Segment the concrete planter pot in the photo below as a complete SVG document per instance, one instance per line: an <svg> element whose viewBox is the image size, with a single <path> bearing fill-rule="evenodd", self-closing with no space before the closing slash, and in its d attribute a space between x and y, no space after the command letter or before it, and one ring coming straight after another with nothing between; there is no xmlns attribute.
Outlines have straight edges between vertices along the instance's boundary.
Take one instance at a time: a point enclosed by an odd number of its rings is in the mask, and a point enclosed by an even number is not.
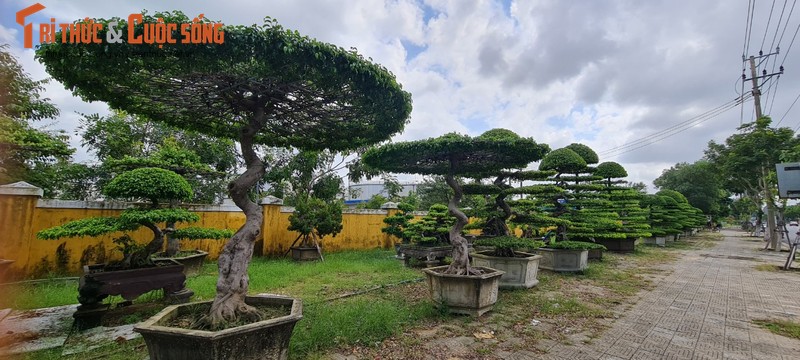
<svg viewBox="0 0 800 360"><path fill-rule="evenodd" d="M589 249L588 252L588 260L602 260L603 249Z"/></svg>
<svg viewBox="0 0 800 360"><path fill-rule="evenodd" d="M603 245L607 248L608 251L626 253L635 251L635 246L636 238L625 238L623 239L595 239L596 243Z"/></svg>
<svg viewBox="0 0 800 360"><path fill-rule="evenodd" d="M588 265L588 250L556 249L548 248L544 247L537 250L537 253L542 256L539 265L540 268L558 272L577 272L585 270Z"/></svg>
<svg viewBox="0 0 800 360"><path fill-rule="evenodd" d="M481 267L475 267L484 271L482 275L453 275L441 273L449 267L447 265L424 269L429 287L431 299L439 306L447 308L448 312L475 316L479 316L491 310L497 299L499 283L504 272L496 269Z"/></svg>
<svg viewBox="0 0 800 360"><path fill-rule="evenodd" d="M650 237L644 239L644 243L650 245L656 245L662 247L664 247L666 242L666 238L664 237Z"/></svg>
<svg viewBox="0 0 800 360"><path fill-rule="evenodd" d="M218 331L193 330L166 326L171 319L187 311L190 304L176 305L168 307L156 315L136 326L134 330L141 333L147 345L149 354L151 360L181 360L266 359L287 359L290 339L295 325L302 317L302 302L298 299L273 295L246 296L246 302L250 305L271 305L288 306L292 309L288 315Z"/></svg>
<svg viewBox="0 0 800 360"><path fill-rule="evenodd" d="M320 253L316 247L290 247L291 251L293 260L298 261L313 261L320 260Z"/></svg>
<svg viewBox="0 0 800 360"><path fill-rule="evenodd" d="M432 246L423 246L406 244L399 247L398 251L406 266L410 266L412 258L413 259L423 262L428 266L434 266L439 265L444 258L451 255L453 250L452 245Z"/></svg>
<svg viewBox="0 0 800 360"><path fill-rule="evenodd" d="M184 266L184 273L187 277L197 275L199 274L208 255L208 252L195 249L196 250L184 251L185 252L193 252L195 254L177 257L166 257L166 253L161 253L157 256L152 258L154 261L158 261L171 259L176 261Z"/></svg>
<svg viewBox="0 0 800 360"><path fill-rule="evenodd" d="M505 272L500 279L499 288L530 288L537 285L539 281L537 279L539 263L541 256L522 252L515 252L519 257L503 257L491 256L492 251L480 251L472 254L472 263L474 267L486 267L496 269Z"/></svg>

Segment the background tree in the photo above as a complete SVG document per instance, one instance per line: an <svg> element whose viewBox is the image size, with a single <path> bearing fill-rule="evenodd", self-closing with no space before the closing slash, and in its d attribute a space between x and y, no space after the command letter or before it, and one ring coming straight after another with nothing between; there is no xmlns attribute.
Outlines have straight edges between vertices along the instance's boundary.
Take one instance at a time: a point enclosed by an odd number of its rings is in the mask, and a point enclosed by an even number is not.
<svg viewBox="0 0 800 360"><path fill-rule="evenodd" d="M33 126L33 122L56 118L60 112L48 99L41 96L46 80L34 81L22 69L17 60L7 50L9 45L0 45L0 184L22 181L26 181L43 189L46 197L50 197L54 194L57 183L47 176L40 176L44 173L52 174L56 166L65 166L74 150L67 143L68 137L62 132L46 131Z"/></svg>
<svg viewBox="0 0 800 360"><path fill-rule="evenodd" d="M739 127L740 132L727 138L724 144L718 144L713 141L709 142L705 155L717 171L721 175L726 188L731 192L742 194L752 200L755 205L760 208L765 202L768 211L767 222L771 249L777 249L779 245L776 229L775 177L770 175L775 172L775 164L779 162L784 153L791 150L800 144L800 140L791 128L770 128L771 121L770 117L762 117L755 122L746 124Z"/></svg>
<svg viewBox="0 0 800 360"><path fill-rule="evenodd" d="M261 319L259 311L245 303L249 283L247 273L255 241L260 234L263 217L261 207L249 198L249 193L264 175L267 165L256 151L256 144L312 150L349 150L386 140L404 127L411 110L411 96L402 90L391 73L354 52L314 40L283 28L268 18L263 25L224 27L225 44L192 46L188 52L187 45L173 46L118 44L112 47L99 47L92 44L63 44L58 40L66 34L58 33L54 43L42 44L37 50L37 58L52 76L87 101L105 101L113 108L185 129L189 129L211 136L238 141L246 170L228 185L229 195L246 216L245 223L226 244L219 257L219 274L216 294L207 322L213 327L238 318ZM142 34L146 23L156 23L160 17L166 23L188 23L192 20L179 12L162 12L154 15L144 14L142 24L128 24L122 21L116 29ZM117 20L96 19L95 23L106 24ZM104 26L98 35L102 39L109 26Z"/></svg>
<svg viewBox="0 0 800 360"><path fill-rule="evenodd" d="M550 148L546 145L537 143L531 139L520 137L509 131L502 134L491 130L483 135L473 138L469 136L451 133L440 137L423 140L390 144L368 150L362 158L366 164L373 168L396 173L408 173L428 175L443 175L447 184L452 188L453 194L448 203L449 213L456 217L456 222L449 232L450 241L454 247L452 256L453 260L446 273L453 274L472 274L476 273L469 265L467 242L461 234L463 228L468 222L467 216L458 208L463 195L461 184L456 180L456 176L491 172L511 168L519 168L528 164L530 158L541 158Z"/></svg>
<svg viewBox="0 0 800 360"><path fill-rule="evenodd" d="M716 217L724 216L727 212L729 192L723 188L721 179L714 166L707 160L700 160L693 163L679 163L672 167L663 171L661 175L653 181L654 185L660 189L677 191L685 196L689 204L700 209L706 214Z"/></svg>

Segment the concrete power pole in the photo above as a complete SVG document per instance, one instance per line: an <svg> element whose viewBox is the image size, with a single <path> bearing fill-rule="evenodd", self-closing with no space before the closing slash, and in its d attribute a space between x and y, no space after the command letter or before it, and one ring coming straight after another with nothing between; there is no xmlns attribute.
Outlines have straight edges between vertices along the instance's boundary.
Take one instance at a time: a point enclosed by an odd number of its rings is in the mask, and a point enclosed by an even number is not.
<svg viewBox="0 0 800 360"><path fill-rule="evenodd" d="M767 228L770 242L769 247L773 250L780 251L781 242L777 234L776 211L774 204L774 197L770 188L766 184L766 179L762 179L765 183L764 196L767 203ZM761 91L758 82L759 78L755 61L756 56L750 56L749 61L751 71L752 89L752 93L754 100L756 116L756 120L760 119L763 115L760 100ZM780 66L780 73L770 74L766 74L766 69L761 77L767 78L776 75L783 74L783 66ZM778 54L779 48L774 53L764 55L760 53L758 58ZM763 175L765 169L760 169Z"/></svg>

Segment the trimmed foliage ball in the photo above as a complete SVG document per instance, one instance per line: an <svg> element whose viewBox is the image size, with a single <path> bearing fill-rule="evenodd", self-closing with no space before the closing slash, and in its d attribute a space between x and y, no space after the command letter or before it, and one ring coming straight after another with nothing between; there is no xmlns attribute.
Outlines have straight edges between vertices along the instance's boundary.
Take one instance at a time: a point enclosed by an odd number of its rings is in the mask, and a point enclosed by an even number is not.
<svg viewBox="0 0 800 360"><path fill-rule="evenodd" d="M126 199L145 199L155 203L160 201L179 200L187 200L191 199L193 195L191 187L185 179L173 171L157 168L141 168L129 171L121 174L114 178L108 185L103 188L103 193L111 198Z"/></svg>
<svg viewBox="0 0 800 360"><path fill-rule="evenodd" d="M539 166L539 170L554 170L560 173L576 173L581 171L587 167L587 164L585 160L573 150L566 148L562 148L553 151L544 156Z"/></svg>

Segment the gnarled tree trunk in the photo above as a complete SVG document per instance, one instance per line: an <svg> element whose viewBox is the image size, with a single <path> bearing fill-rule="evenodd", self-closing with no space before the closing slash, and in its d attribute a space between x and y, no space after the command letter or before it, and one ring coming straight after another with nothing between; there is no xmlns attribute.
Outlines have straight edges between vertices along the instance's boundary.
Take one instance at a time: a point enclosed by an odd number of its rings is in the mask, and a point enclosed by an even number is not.
<svg viewBox="0 0 800 360"><path fill-rule="evenodd" d="M449 174L445 176L446 183L454 190L454 194L448 203L448 207L450 214L456 217L456 222L449 231L450 241L453 247L452 263L444 273L461 275L478 274L481 272L471 268L469 262L467 241L461 234L464 226L468 224L468 218L458 207L463 194L462 188L455 178L453 174Z"/></svg>
<svg viewBox="0 0 800 360"><path fill-rule="evenodd" d="M246 304L245 299L249 285L247 270L252 257L255 241L260 233L263 216L262 208L249 199L248 192L254 187L265 172L265 165L262 160L258 158L254 148L254 138L259 128L257 124L259 119L263 119L264 112L260 111L256 116L254 121L242 131L240 138L241 149L247 170L228 185L230 195L235 204L244 212L246 219L244 224L225 245L219 256L219 273L216 289L216 296L212 305L211 311L206 320L213 328L221 324L241 317L252 320L259 320L262 316L255 308Z"/></svg>

